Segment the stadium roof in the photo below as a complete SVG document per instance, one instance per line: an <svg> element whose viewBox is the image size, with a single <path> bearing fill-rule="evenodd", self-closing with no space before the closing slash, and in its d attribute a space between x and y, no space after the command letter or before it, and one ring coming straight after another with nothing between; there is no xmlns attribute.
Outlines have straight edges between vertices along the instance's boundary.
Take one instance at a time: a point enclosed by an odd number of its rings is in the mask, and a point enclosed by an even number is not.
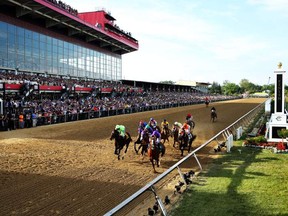
<svg viewBox="0 0 288 216"><path fill-rule="evenodd" d="M136 39L132 40L122 39L104 30L90 24L79 18L76 13L70 13L78 10L73 9L68 5L69 10L65 10L57 5L58 1L56 0L0 0L0 13L5 14L14 18L19 19L65 35L71 37L78 39L89 44L120 55L138 50L138 42ZM64 2L65 7L67 6Z"/></svg>

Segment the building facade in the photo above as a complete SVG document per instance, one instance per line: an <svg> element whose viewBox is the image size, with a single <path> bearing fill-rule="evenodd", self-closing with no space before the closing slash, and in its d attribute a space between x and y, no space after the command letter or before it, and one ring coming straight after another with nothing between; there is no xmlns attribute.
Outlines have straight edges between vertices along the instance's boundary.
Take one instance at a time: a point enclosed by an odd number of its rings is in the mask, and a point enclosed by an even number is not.
<svg viewBox="0 0 288 216"><path fill-rule="evenodd" d="M120 30L114 22L115 20L110 14L104 10L80 14L74 9L60 1L52 0L21 0L17 2L8 0L3 0L0 4L0 69L29 72L48 74L52 75L105 80L118 80L122 79L122 55L134 51L138 50L138 41L131 36L131 33ZM92 25L93 21L98 25Z"/></svg>

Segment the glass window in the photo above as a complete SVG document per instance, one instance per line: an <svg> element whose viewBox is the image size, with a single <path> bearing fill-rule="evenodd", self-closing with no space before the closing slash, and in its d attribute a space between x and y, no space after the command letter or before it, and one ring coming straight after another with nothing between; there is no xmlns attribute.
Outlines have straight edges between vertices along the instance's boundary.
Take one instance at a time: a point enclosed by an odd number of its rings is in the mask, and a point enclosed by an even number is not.
<svg viewBox="0 0 288 216"><path fill-rule="evenodd" d="M40 40L40 42L45 42L46 43L47 36L42 34L39 34Z"/></svg>
<svg viewBox="0 0 288 216"><path fill-rule="evenodd" d="M16 27L13 25L8 24L8 32L9 36L11 34L16 34Z"/></svg>

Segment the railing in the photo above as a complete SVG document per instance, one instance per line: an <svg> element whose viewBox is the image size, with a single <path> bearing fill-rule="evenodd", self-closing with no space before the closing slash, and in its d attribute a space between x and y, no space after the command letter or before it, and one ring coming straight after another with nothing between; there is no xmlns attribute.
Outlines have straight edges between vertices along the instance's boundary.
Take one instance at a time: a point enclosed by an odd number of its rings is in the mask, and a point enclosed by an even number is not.
<svg viewBox="0 0 288 216"><path fill-rule="evenodd" d="M141 195L148 191L152 191L159 206L161 210L163 215L166 216L167 212L164 205L162 201L155 191L154 185L164 178L173 171L177 168L181 178L187 186L186 182L182 173L179 166L184 162L193 156L199 166L200 170L202 170L201 164L196 155L197 151L198 152L220 136L223 136L226 141L231 138L231 135L236 134L238 127L244 127L251 123L251 122L260 111L264 109L265 102L260 104L256 107L243 116L233 123L218 133L210 139L190 153L185 157L172 166L143 187L128 198L105 214L104 216L109 216L114 214L119 211L131 202L137 198Z"/></svg>
<svg viewBox="0 0 288 216"><path fill-rule="evenodd" d="M123 108L119 108L111 109L96 111L91 111L79 113L56 114L52 113L44 113L40 116L38 115L33 121L31 118L27 119L25 117L25 123L24 127L33 127L53 124L64 123L74 121L85 120L89 119L106 117L120 115L136 113L141 112L164 109L173 108L185 106L198 104L202 104L202 101L189 101L191 102L167 103L169 102L163 104L155 105L144 106ZM13 127L8 129L10 130L20 128L19 123L18 116L16 115L11 119ZM3 107L3 111L6 110L6 112L16 113L15 110L8 110L11 109L7 107ZM29 108L23 107L23 113L25 114L27 108L27 112L31 112ZM0 127L0 131L7 130ZM218 101L224 101L223 99ZM213 101L216 102L217 100Z"/></svg>

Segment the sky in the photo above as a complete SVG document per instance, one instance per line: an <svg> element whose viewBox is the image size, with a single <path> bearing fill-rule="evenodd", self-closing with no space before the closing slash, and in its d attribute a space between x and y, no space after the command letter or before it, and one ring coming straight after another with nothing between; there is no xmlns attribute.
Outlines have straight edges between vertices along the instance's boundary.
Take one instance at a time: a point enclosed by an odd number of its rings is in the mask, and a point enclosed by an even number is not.
<svg viewBox="0 0 288 216"><path fill-rule="evenodd" d="M65 3L81 12L95 11L104 8L117 20L113 22L126 32L131 32L132 36L139 41L139 50L122 55L122 78L128 80L146 81L150 82L171 81L176 82L181 80L222 84L227 81L238 85L242 79L246 79L250 82L258 85L275 84L275 71L279 62L282 62L284 72L288 67L288 0L179 0L139 0L135 1L129 0L64 0ZM287 83L287 74L285 73L283 82Z"/></svg>

